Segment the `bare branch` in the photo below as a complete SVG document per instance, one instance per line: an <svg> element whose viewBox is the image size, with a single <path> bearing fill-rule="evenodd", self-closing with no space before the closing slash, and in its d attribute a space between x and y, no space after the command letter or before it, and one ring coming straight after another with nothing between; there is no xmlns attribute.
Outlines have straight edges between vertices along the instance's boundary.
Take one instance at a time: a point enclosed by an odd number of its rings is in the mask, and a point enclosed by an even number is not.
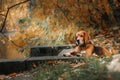
<svg viewBox="0 0 120 80"><path fill-rule="evenodd" d="M2 16L6 16L4 14L0 14Z"/></svg>
<svg viewBox="0 0 120 80"><path fill-rule="evenodd" d="M16 6L27 2L31 0L25 0L25 1L18 3L12 6L7 9L7 14L6 12L5 18L2 24L0 32L2 32L5 26L7 17L10 9Z"/></svg>
<svg viewBox="0 0 120 80"><path fill-rule="evenodd" d="M22 48L24 46L20 46L17 44L12 40L10 40L12 44L16 46L17 47ZM0 36L3 36L6 40L6 41L10 39L3 33L0 33Z"/></svg>

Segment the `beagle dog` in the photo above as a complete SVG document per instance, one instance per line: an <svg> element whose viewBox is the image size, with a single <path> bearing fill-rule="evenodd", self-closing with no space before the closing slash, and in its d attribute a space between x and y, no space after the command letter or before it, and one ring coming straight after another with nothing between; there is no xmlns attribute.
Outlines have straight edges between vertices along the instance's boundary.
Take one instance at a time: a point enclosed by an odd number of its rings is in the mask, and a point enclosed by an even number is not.
<svg viewBox="0 0 120 80"><path fill-rule="evenodd" d="M74 56L75 55L80 56L85 53L85 56L90 56L94 53L99 56L110 56L110 54L108 50L106 48L102 47L97 47L93 45L90 41L90 34L89 36L88 32L82 30L82 31L77 32L75 36L76 42L76 47L72 50L70 51L69 56ZM66 56L65 54L64 56Z"/></svg>

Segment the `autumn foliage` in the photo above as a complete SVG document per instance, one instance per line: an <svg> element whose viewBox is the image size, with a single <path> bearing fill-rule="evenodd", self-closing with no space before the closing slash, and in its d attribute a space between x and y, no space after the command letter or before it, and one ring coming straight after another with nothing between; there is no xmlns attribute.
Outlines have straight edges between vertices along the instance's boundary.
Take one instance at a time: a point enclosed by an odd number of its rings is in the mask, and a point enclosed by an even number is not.
<svg viewBox="0 0 120 80"><path fill-rule="evenodd" d="M96 28L99 29L103 29L108 30L108 28L112 26L114 23L118 21L118 19L114 15L117 13L113 12L114 10L118 8L119 4L118 5L119 1L115 0L112 3L108 0L31 0L27 2L17 6L11 9L9 12L4 30L9 32L11 33L7 33L5 40L3 35L1 39L0 40L0 44L1 42L4 46L6 50L6 54L7 54L13 53L13 55L17 53L24 53L25 55L29 55L29 51L30 47L38 45L58 45L63 44L74 43L74 35L78 30L82 29L86 30L91 33L91 37L94 33ZM11 2L11 0L6 0L6 2L3 0L3 3L5 3L1 5L0 14L5 15L8 7L20 2L20 0L15 0ZM1 26L4 18L4 16L0 16L1 20L0 21ZM1 54L5 51L0 50L0 54ZM25 0L21 0L21 2L23 1ZM114 5L114 9L113 7Z"/></svg>

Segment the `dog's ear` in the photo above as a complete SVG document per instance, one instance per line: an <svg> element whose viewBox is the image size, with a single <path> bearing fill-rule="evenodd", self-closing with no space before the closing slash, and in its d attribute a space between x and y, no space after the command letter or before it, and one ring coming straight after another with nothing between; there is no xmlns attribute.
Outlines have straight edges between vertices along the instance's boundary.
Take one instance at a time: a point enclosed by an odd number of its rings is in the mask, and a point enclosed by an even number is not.
<svg viewBox="0 0 120 80"><path fill-rule="evenodd" d="M89 43L90 37L90 36L88 32L84 32L84 40L85 44Z"/></svg>
<svg viewBox="0 0 120 80"><path fill-rule="evenodd" d="M75 33L74 39L76 42L77 38L76 35Z"/></svg>
<svg viewBox="0 0 120 80"><path fill-rule="evenodd" d="M79 44L77 42L77 38L75 34L74 40L77 47Z"/></svg>

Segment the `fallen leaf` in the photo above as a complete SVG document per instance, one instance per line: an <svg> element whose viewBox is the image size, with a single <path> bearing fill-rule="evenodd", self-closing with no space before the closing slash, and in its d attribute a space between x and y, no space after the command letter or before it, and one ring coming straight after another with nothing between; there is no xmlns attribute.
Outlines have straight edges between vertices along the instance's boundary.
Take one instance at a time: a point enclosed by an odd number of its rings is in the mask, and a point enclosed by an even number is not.
<svg viewBox="0 0 120 80"><path fill-rule="evenodd" d="M64 80L64 79L60 77L60 78L57 79L59 80Z"/></svg>
<svg viewBox="0 0 120 80"><path fill-rule="evenodd" d="M8 78L8 76L4 75L0 75L0 80L5 80L3 79Z"/></svg>
<svg viewBox="0 0 120 80"><path fill-rule="evenodd" d="M47 62L48 65L53 64L53 62L49 60Z"/></svg>
<svg viewBox="0 0 120 80"><path fill-rule="evenodd" d="M35 63L32 64L35 69L37 67Z"/></svg>
<svg viewBox="0 0 120 80"><path fill-rule="evenodd" d="M84 65L86 63L78 63L76 64L71 64L72 69L73 68L76 68Z"/></svg>
<svg viewBox="0 0 120 80"><path fill-rule="evenodd" d="M8 76L13 77L14 77L18 74L14 72L15 73L12 73Z"/></svg>
<svg viewBox="0 0 120 80"><path fill-rule="evenodd" d="M2 39L1 41L4 45L6 43L5 40Z"/></svg>
<svg viewBox="0 0 120 80"><path fill-rule="evenodd" d="M68 78L70 76L68 72L64 72L61 76L61 77L66 78Z"/></svg>

